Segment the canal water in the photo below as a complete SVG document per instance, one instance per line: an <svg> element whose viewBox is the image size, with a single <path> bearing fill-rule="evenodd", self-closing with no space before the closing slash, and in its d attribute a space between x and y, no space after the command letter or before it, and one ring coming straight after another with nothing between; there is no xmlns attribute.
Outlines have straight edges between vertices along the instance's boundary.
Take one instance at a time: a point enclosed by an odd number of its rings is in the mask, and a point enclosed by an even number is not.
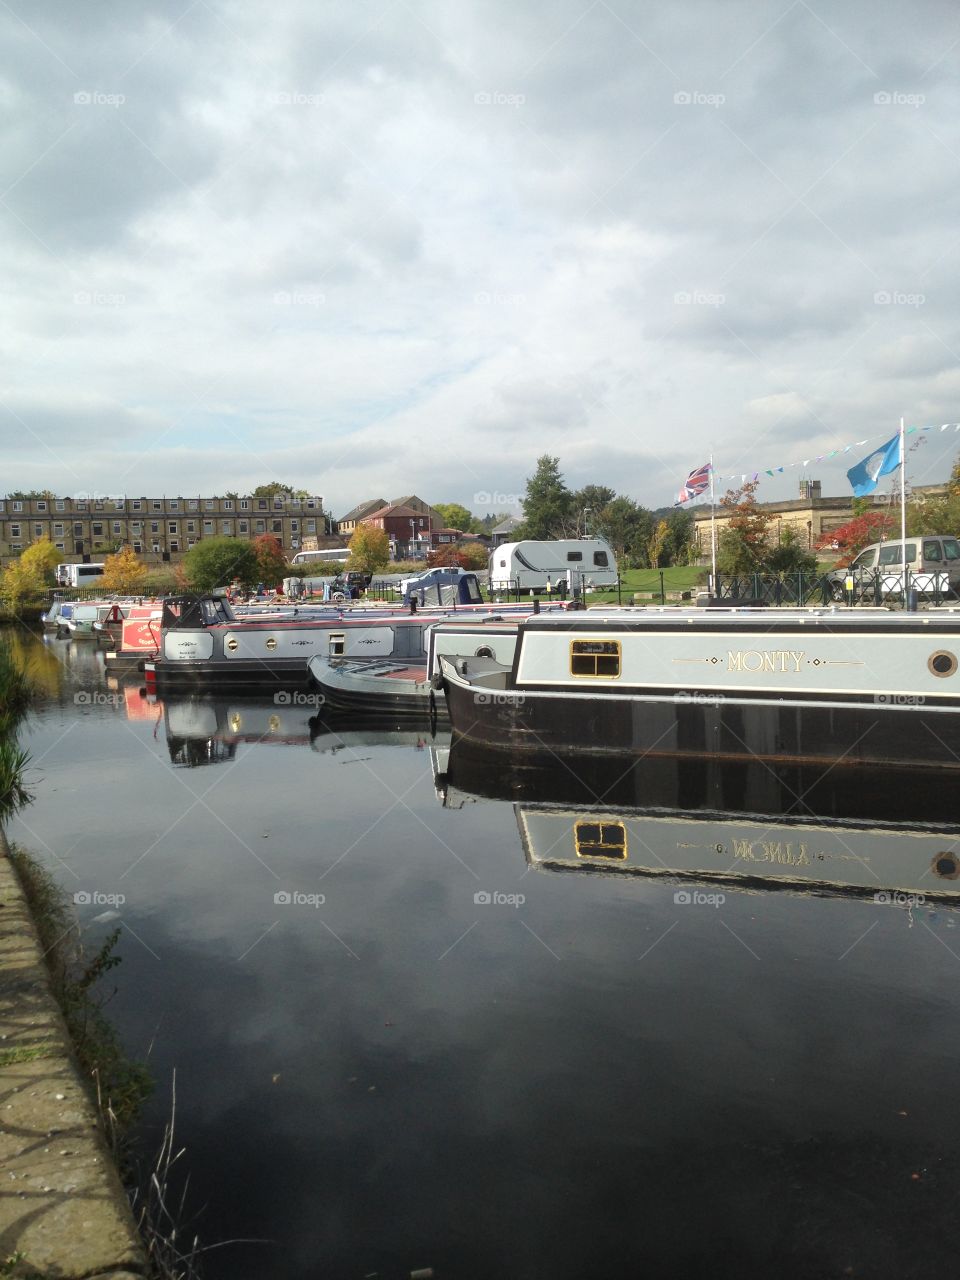
<svg viewBox="0 0 960 1280"><path fill-rule="evenodd" d="M148 702L134 681L110 688L94 646L19 637L18 651L44 693L23 734L36 798L9 834L40 857L72 895L90 948L119 923L123 929L110 1014L131 1055L148 1058L158 1086L141 1125L145 1152L158 1142L176 1073L178 1141L187 1151L189 1222L209 1247L205 1273L216 1280L389 1280L430 1268L438 1280L572 1280L581 1277L934 1277L955 1275L960 1167L960 915L949 904L764 890L755 880L682 889L673 878L590 873L588 849L571 854L573 786L555 775L550 796L502 777L471 790L471 771L451 767L447 735L371 728L328 731L309 703ZM826 812L808 847L870 849L871 834L837 834ZM886 809L902 803L905 826L923 819L907 792L884 789ZM723 821L701 813L696 838L723 845ZM655 871L661 826L643 836ZM917 836L894 837L911 858Z"/></svg>

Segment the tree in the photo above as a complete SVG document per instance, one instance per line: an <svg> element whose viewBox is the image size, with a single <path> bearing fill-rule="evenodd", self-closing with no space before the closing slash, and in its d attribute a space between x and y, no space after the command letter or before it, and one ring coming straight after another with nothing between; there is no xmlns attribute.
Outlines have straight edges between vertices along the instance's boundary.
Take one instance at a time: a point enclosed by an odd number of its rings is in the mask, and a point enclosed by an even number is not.
<svg viewBox="0 0 960 1280"><path fill-rule="evenodd" d="M389 538L386 531L374 525L360 523L355 530L349 542L349 556L347 562L347 570L371 573L383 570L389 562Z"/></svg>
<svg viewBox="0 0 960 1280"><path fill-rule="evenodd" d="M669 526L666 519L660 519L654 529L648 540L647 551L650 567L655 569L660 567L660 558L669 533Z"/></svg>
<svg viewBox="0 0 960 1280"><path fill-rule="evenodd" d="M482 543L470 542L453 546L439 546L427 554L426 562L429 567L453 565L470 570L487 569L489 555L486 548Z"/></svg>
<svg viewBox="0 0 960 1280"><path fill-rule="evenodd" d="M952 467L950 478L948 483L949 495L956 497L960 497L960 456L959 454Z"/></svg>
<svg viewBox="0 0 960 1280"><path fill-rule="evenodd" d="M559 471L559 458L543 455L538 460L536 473L526 481L526 495L523 500L524 524L517 532L517 538L538 539L552 539L563 536L572 516L573 496L567 488Z"/></svg>
<svg viewBox="0 0 960 1280"><path fill-rule="evenodd" d="M907 532L912 535L937 534L956 535L960 528L960 495L956 496L951 493L942 497L930 498L920 501L916 498L909 504L907 512Z"/></svg>
<svg viewBox="0 0 960 1280"><path fill-rule="evenodd" d="M591 515L590 528L592 533L600 535L609 542L621 567L644 567L648 564L647 545L654 528L653 518L650 512L625 496L618 496L610 500L595 517Z"/></svg>
<svg viewBox="0 0 960 1280"><path fill-rule="evenodd" d="M691 563L695 551L693 534L694 528L694 520L692 512L675 507L666 517L669 532L664 547L664 555L669 565L686 565Z"/></svg>
<svg viewBox="0 0 960 1280"><path fill-rule="evenodd" d="M310 496L305 489L296 489L292 486L276 482L271 482L254 488L251 496L258 497L288 496L302 499Z"/></svg>
<svg viewBox="0 0 960 1280"><path fill-rule="evenodd" d="M893 531L895 522L891 514L883 508L874 508L834 529L821 534L815 545L817 549L832 549L838 552L838 564L842 565L853 559L864 547L873 542L882 540Z"/></svg>
<svg viewBox="0 0 960 1280"><path fill-rule="evenodd" d="M132 594L142 593L148 573L147 569L130 546L123 546L116 554L108 556L104 563L104 572L100 582L106 590Z"/></svg>
<svg viewBox="0 0 960 1280"><path fill-rule="evenodd" d="M251 543L231 537L223 536L202 539L188 552L183 561L184 571L189 585L196 591L206 591L238 581L242 587L251 587L259 581L259 569L254 549Z"/></svg>
<svg viewBox="0 0 960 1280"><path fill-rule="evenodd" d="M602 485L590 484L571 494L571 508L576 524L577 535L586 537L591 533L596 533L603 511L616 496L614 490Z"/></svg>
<svg viewBox="0 0 960 1280"><path fill-rule="evenodd" d="M455 503L439 503L432 506L440 514L446 526L464 532L473 532L474 517L463 505Z"/></svg>
<svg viewBox="0 0 960 1280"><path fill-rule="evenodd" d="M20 562L26 572L34 576L40 589L46 585L53 585L56 567L60 559L61 554L48 537L43 537L30 544L23 552L20 558Z"/></svg>
<svg viewBox="0 0 960 1280"><path fill-rule="evenodd" d="M721 506L730 514L726 526L718 536L717 565L721 573L740 574L763 572L769 555L768 531L772 516L757 505L755 494L759 483L751 480L735 490L729 490L721 500Z"/></svg>
<svg viewBox="0 0 960 1280"><path fill-rule="evenodd" d="M806 549L796 528L789 525L783 529L779 545L768 550L765 568L769 571L780 574L796 573L815 574L819 568L816 556Z"/></svg>
<svg viewBox="0 0 960 1280"><path fill-rule="evenodd" d="M6 567L0 580L0 594L9 610L14 614L18 613L23 602L39 594L43 589L43 584L37 577L36 572L24 566L22 557Z"/></svg>
<svg viewBox="0 0 960 1280"><path fill-rule="evenodd" d="M267 533L256 536L251 542L258 568L259 580L271 587L279 585L287 574L287 561L280 540Z"/></svg>

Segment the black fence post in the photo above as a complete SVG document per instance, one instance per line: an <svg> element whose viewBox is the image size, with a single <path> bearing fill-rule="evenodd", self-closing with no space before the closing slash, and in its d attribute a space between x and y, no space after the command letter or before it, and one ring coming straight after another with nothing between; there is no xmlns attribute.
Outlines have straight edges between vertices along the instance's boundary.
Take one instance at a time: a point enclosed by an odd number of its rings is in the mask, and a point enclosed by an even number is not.
<svg viewBox="0 0 960 1280"><path fill-rule="evenodd" d="M665 606L664 572L662 570L659 572L660 584L660 588L661 606Z"/></svg>

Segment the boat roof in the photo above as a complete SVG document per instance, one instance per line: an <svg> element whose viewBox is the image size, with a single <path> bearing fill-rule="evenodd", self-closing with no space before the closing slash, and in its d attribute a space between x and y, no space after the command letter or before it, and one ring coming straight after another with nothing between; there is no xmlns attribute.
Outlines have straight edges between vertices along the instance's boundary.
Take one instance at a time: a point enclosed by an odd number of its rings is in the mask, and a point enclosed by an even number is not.
<svg viewBox="0 0 960 1280"><path fill-rule="evenodd" d="M560 615L530 615L519 624L525 631L548 630L598 631L603 630L663 630L744 631L760 633L788 629L813 628L892 632L930 628L953 631L960 630L960 608L926 610L921 612L893 611L883 608L852 608L839 606L810 609L756 608L658 608L570 611Z"/></svg>

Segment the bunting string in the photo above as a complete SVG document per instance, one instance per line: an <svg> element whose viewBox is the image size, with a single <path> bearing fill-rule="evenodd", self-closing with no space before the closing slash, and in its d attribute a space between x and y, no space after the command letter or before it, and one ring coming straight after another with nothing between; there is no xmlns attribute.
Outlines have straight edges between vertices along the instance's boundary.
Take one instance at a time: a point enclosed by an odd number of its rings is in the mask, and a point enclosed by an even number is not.
<svg viewBox="0 0 960 1280"><path fill-rule="evenodd" d="M798 467L805 468L811 465L844 456L853 450L857 450L881 438L879 435L852 442L843 447L831 450L816 456L768 468L763 468L753 472L714 474L715 482L735 481L743 484L760 480L762 476L774 477L790 469ZM945 432L949 430L960 431L960 423L949 423L938 425L929 425L905 427L904 436L922 432ZM885 440L889 434L889 426L883 434Z"/></svg>

